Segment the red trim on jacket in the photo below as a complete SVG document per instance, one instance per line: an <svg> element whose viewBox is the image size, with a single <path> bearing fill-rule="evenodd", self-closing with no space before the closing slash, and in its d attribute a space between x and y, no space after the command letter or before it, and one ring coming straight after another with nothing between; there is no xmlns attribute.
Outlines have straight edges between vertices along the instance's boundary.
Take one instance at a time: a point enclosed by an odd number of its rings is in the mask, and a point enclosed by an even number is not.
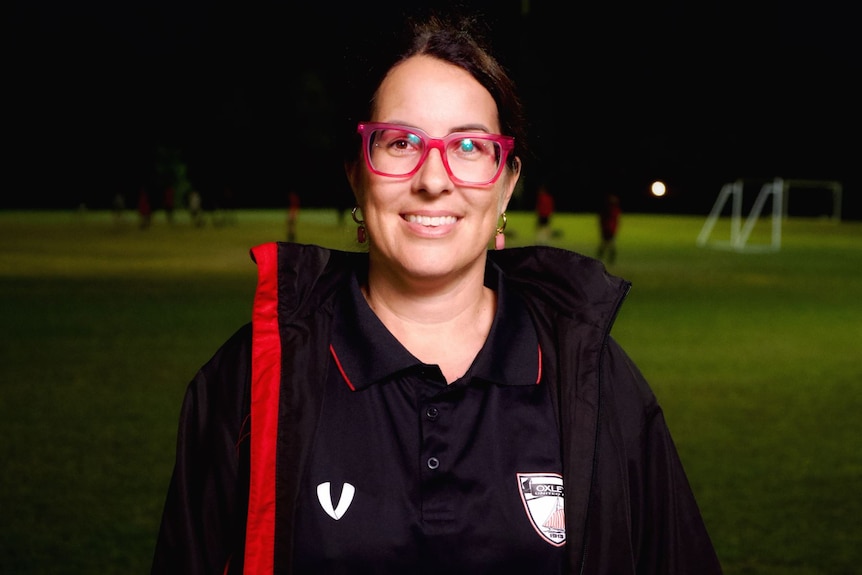
<svg viewBox="0 0 862 575"><path fill-rule="evenodd" d="M335 361L337 368L339 372L351 391L355 391L356 389L347 375L332 345L330 343L329 349L331 354Z"/></svg>
<svg viewBox="0 0 862 575"><path fill-rule="evenodd" d="M538 370L536 382L537 386L541 381L542 375L542 354L541 345L539 345L538 348Z"/></svg>
<svg viewBox="0 0 862 575"><path fill-rule="evenodd" d="M244 566L244 573L255 574L273 573L276 514L276 461L281 364L281 347L278 317L277 244L269 243L252 248L252 256L258 267L258 285L253 306L252 373L251 398L251 457L249 499Z"/></svg>

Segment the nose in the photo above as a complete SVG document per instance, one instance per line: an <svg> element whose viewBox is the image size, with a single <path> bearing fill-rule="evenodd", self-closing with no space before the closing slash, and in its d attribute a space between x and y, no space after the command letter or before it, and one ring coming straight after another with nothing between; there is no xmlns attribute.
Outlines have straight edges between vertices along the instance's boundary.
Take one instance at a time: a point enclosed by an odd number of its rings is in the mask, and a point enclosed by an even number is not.
<svg viewBox="0 0 862 575"><path fill-rule="evenodd" d="M438 148L430 150L419 170L417 182L421 190L433 193L442 193L452 188L452 181L446 168L443 157L444 150Z"/></svg>

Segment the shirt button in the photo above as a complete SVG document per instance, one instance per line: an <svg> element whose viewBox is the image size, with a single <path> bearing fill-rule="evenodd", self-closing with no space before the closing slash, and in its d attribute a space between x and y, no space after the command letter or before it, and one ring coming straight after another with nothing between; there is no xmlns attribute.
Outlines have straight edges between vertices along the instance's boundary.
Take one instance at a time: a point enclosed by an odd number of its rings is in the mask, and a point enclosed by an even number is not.
<svg viewBox="0 0 862 575"><path fill-rule="evenodd" d="M439 466L439 461L436 457L432 457L427 460L427 465L429 469L434 470L438 468Z"/></svg>
<svg viewBox="0 0 862 575"><path fill-rule="evenodd" d="M427 418L432 421L437 419L439 412L438 408L434 407L435 406L431 406L427 408L425 413Z"/></svg>

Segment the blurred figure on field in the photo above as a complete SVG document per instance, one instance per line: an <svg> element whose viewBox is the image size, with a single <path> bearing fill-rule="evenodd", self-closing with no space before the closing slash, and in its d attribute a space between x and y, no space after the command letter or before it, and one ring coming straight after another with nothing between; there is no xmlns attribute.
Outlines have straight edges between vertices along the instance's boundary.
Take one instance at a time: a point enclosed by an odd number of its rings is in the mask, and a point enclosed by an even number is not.
<svg viewBox="0 0 862 575"><path fill-rule="evenodd" d="M189 191L188 202L188 207L192 223L195 227L200 227L204 225L204 222L202 210L202 197L199 191L195 189Z"/></svg>
<svg viewBox="0 0 862 575"><path fill-rule="evenodd" d="M140 229L147 229L151 226L152 208L148 193L145 187L141 186L139 193L137 207L140 220Z"/></svg>
<svg viewBox="0 0 862 575"><path fill-rule="evenodd" d="M294 191L289 192L289 200L287 220L287 241L292 242L296 242L296 226L300 208L300 196Z"/></svg>
<svg viewBox="0 0 862 575"><path fill-rule="evenodd" d="M542 184L538 190L536 204L537 224L536 243L540 245L547 245L551 237L551 232L550 221L555 208L554 198L550 193L546 185Z"/></svg>
<svg viewBox="0 0 862 575"><path fill-rule="evenodd" d="M112 208L114 223L118 226L122 224L123 217L126 207L125 198L123 193L118 191L114 196L112 203Z"/></svg>
<svg viewBox="0 0 862 575"><path fill-rule="evenodd" d="M614 263L617 255L616 238L618 232L621 213L620 201L618 196L614 194L608 194L605 198L604 202L599 212L600 241L597 255L598 259L605 260L609 263Z"/></svg>

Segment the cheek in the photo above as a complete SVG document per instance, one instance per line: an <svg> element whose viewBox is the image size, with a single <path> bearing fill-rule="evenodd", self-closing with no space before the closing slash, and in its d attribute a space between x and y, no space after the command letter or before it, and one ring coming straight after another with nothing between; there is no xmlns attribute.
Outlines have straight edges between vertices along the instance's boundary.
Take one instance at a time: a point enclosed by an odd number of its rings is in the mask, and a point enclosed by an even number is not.
<svg viewBox="0 0 862 575"><path fill-rule="evenodd" d="M403 182L400 186L397 182L389 181L382 181L377 177L372 175L363 177L360 184L355 192L359 203L370 212L375 212L379 213L397 210L397 199L404 194L409 192L405 191Z"/></svg>
<svg viewBox="0 0 862 575"><path fill-rule="evenodd" d="M495 230L500 215L503 210L503 206L502 195L496 195L484 198L486 199L480 203L474 203L473 210L477 213L481 215L481 223L479 227L483 232L492 226Z"/></svg>
<svg viewBox="0 0 862 575"><path fill-rule="evenodd" d="M351 188L359 206L365 211L366 206L370 207L377 202L376 198L379 194L375 191L378 185L374 180L374 176L367 171L363 166L356 169L350 179Z"/></svg>

